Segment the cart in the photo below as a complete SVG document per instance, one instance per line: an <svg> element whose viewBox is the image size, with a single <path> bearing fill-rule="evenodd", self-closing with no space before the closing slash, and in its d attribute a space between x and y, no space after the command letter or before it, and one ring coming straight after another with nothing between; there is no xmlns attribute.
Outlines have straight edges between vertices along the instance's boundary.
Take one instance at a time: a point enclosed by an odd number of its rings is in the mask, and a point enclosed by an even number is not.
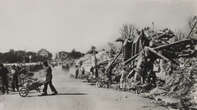
<svg viewBox="0 0 197 110"><path fill-rule="evenodd" d="M40 88L44 83L40 81L39 81L36 79L30 78L26 78L28 79L24 80L24 84L23 85L19 90L19 95L22 97L26 97L29 93L31 91L35 90L40 93L41 91L40 92Z"/></svg>

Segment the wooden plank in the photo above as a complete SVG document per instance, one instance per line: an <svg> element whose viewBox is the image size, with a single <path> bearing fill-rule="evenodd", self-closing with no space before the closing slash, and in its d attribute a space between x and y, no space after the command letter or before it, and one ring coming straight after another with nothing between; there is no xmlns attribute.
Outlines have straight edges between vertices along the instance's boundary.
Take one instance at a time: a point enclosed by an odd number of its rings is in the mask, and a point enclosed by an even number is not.
<svg viewBox="0 0 197 110"><path fill-rule="evenodd" d="M161 58L167 61L170 61L175 64L179 66L179 63L172 59L170 59L161 54L152 48L148 47L147 46L148 50L149 50L156 55Z"/></svg>
<svg viewBox="0 0 197 110"><path fill-rule="evenodd" d="M163 49L167 49L168 48L176 45L190 43L191 41L191 39L183 39L185 40L181 40L170 44L164 45L159 46L154 48L156 51L159 50Z"/></svg>
<svg viewBox="0 0 197 110"><path fill-rule="evenodd" d="M130 62L134 60L138 57L139 54L137 54L135 55L124 62L122 63L125 65L126 65Z"/></svg>
<svg viewBox="0 0 197 110"><path fill-rule="evenodd" d="M123 46L122 46L119 52L113 60L109 65L106 70L107 73L111 67L117 59L122 52L123 50Z"/></svg>
<svg viewBox="0 0 197 110"><path fill-rule="evenodd" d="M197 24L197 19L191 30L187 36L186 38L192 38L190 37L193 31Z"/></svg>

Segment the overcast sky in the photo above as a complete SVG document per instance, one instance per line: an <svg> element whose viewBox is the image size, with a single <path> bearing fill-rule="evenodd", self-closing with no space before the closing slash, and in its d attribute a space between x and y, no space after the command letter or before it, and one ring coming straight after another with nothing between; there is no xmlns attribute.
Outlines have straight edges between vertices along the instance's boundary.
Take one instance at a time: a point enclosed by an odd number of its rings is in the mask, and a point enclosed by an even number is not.
<svg viewBox="0 0 197 110"><path fill-rule="evenodd" d="M69 51L74 48L81 51L85 51L89 49L91 45L99 46L103 45L119 36L119 30L122 24L129 23L135 24L139 27L147 25L151 25L151 22L155 22L156 27L169 27L173 29L180 30L184 30L186 26L188 18L193 15L197 15L197 0L0 0L0 51L6 51L10 49L14 49L31 50L36 51L41 48L45 48L49 50L54 52L60 50L65 50Z"/></svg>

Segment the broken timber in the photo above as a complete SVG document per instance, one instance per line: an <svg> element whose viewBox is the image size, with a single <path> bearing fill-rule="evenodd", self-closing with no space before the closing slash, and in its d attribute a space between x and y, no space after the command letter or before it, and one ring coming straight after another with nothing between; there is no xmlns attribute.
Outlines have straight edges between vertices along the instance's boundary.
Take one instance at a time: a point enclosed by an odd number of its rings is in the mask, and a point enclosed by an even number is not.
<svg viewBox="0 0 197 110"><path fill-rule="evenodd" d="M197 44L197 40L195 39L183 39L185 40L178 41L171 44L164 45L153 48L150 49L154 51L151 51L158 54L157 50L158 51L163 49L167 49L171 47L177 46L177 47L181 45L185 45L185 46L189 44L193 44L193 45ZM139 54L137 54L135 55L124 62L122 63L125 65L126 65L130 62L134 60L138 57ZM171 61L176 64L178 64L178 62L171 59L168 59ZM162 58L159 54L158 56L160 56ZM165 57L164 59L166 59Z"/></svg>
<svg viewBox="0 0 197 110"><path fill-rule="evenodd" d="M115 57L111 63L109 65L106 70L107 73L111 68L114 63L122 52L123 48L124 47L122 47L119 52Z"/></svg>

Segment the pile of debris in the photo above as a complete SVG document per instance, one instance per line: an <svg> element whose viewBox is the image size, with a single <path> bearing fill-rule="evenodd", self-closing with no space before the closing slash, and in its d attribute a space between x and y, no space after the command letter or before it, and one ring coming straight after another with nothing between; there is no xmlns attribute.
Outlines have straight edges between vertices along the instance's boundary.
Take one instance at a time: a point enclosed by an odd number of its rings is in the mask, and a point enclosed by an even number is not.
<svg viewBox="0 0 197 110"><path fill-rule="evenodd" d="M137 91L137 93L148 93L147 97L153 98L157 100L162 100L162 98L158 98L158 96L164 96L167 103L166 105L177 106L173 108L181 108L188 107L195 104L191 104L193 98L187 98L190 96L194 97L196 93L195 86L197 86L194 79L196 78L195 63L191 60L188 62L191 64L184 66L178 60L182 58L186 60L192 58L196 57L196 49L195 47L197 43L196 39L189 38L191 31L188 36L184 39L176 41L177 36L169 29L165 29L159 32L153 32L149 33L149 29L143 29L138 35L134 36L133 40L130 38L121 40L123 45L122 49L123 57L123 61L122 65L127 66L128 70L129 76L131 76L131 81L127 82L129 86L130 85L128 89L132 89ZM158 58L160 62L163 60L168 63L166 65L170 62L174 66L169 69L163 68L165 78L161 79L157 77L156 84L156 86L151 83L145 82L144 79L140 82L135 82L135 74L139 74L138 76L142 73L152 71L152 66ZM120 73L123 68L119 65L114 68L107 68L113 70L113 73ZM167 102L166 97L170 98L170 100L175 99L175 102ZM118 60L116 56L113 61L114 61L111 65L115 64L114 62ZM140 70L143 71L144 68L146 71L139 73L135 73ZM154 43L150 46L150 41ZM146 69L148 67L148 71L147 69ZM142 75L140 77L144 76Z"/></svg>
<svg viewBox="0 0 197 110"><path fill-rule="evenodd" d="M173 73L172 75L167 76L167 78L166 78L164 86L162 88L167 91L169 92L166 94L174 97L181 97L186 95L186 93L187 95L192 85L192 79L191 79L192 77L188 70L186 69L188 68L183 68L185 69L181 69L174 72Z"/></svg>
<svg viewBox="0 0 197 110"><path fill-rule="evenodd" d="M196 58L194 58L188 62L191 64L181 67L177 67L170 75L166 75L166 77L162 84L158 84L156 88L152 89L150 92L142 94L142 96L153 99L158 103L162 105L169 106L173 108L187 110L187 109L196 108L197 106L197 88L196 90L197 84L197 65L195 64ZM160 83L161 80L158 80L157 83Z"/></svg>
<svg viewBox="0 0 197 110"><path fill-rule="evenodd" d="M97 57L98 59L91 64L92 57L87 59L89 60L84 60L84 64L94 65L96 61L98 61L96 66L94 67L98 69L100 75L99 77L106 75L108 80L112 85L114 81L121 84L126 83L125 90L135 90L138 94L142 94L147 97L154 99L158 102L160 102L164 105L169 105L175 108L182 108L186 109L192 105L196 105L197 95L197 68L196 70L197 65L195 64L197 60L195 57L197 56L197 49L196 47L197 43L197 39L190 37L193 32L196 22L191 29L191 32L183 39L176 39L179 37L174 32L167 28L159 31L146 27L140 31L136 29L136 32L130 33L133 31L127 27L122 30L122 38L117 39L116 41L121 42L121 48L112 55L107 54L107 51L104 51L102 55L99 51L93 58ZM181 59L185 60L182 62L179 60ZM159 69L155 71L155 68L159 68ZM101 58L104 56L106 58Z"/></svg>
<svg viewBox="0 0 197 110"><path fill-rule="evenodd" d="M192 81L192 83L190 83L191 87L189 92L187 96L190 100L190 102L192 106L192 107L197 109L197 65L195 65L197 64L193 65L190 72L191 74L191 78L190 78Z"/></svg>

